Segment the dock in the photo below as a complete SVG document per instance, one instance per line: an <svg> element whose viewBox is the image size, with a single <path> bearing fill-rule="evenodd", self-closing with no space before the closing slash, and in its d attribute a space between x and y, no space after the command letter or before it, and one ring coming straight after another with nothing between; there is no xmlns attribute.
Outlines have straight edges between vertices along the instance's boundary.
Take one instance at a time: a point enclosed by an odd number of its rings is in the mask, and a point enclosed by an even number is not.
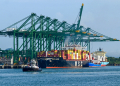
<svg viewBox="0 0 120 86"><path fill-rule="evenodd" d="M0 69L17 69L22 68L26 65L0 65Z"/></svg>

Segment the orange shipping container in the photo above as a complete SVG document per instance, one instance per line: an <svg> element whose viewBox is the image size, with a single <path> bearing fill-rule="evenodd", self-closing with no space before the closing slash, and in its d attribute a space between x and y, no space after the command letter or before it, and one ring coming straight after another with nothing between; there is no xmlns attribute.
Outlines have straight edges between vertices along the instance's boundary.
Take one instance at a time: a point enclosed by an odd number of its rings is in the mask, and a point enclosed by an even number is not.
<svg viewBox="0 0 120 86"><path fill-rule="evenodd" d="M70 54L68 54L66 55L67 59L71 59Z"/></svg>
<svg viewBox="0 0 120 86"><path fill-rule="evenodd" d="M75 53L75 59L77 59L77 53Z"/></svg>
<svg viewBox="0 0 120 86"><path fill-rule="evenodd" d="M82 60L86 60L86 51L83 50L81 56L82 56Z"/></svg>
<svg viewBox="0 0 120 86"><path fill-rule="evenodd" d="M64 50L62 50L61 52L61 56L63 57L64 60Z"/></svg>

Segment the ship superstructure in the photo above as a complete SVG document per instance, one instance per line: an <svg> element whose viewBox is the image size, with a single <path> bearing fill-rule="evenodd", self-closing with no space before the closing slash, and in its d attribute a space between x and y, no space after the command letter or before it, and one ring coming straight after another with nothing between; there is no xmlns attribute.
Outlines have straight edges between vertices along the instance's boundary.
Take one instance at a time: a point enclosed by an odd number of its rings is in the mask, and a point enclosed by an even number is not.
<svg viewBox="0 0 120 86"><path fill-rule="evenodd" d="M107 61L106 52L104 51L100 48L98 49L100 50L98 50L94 52L93 52L95 56L94 55L94 59L96 59L100 61L101 65L102 66L106 66L106 65L110 63L108 62Z"/></svg>
<svg viewBox="0 0 120 86"><path fill-rule="evenodd" d="M105 54L107 53L105 52L100 48L98 48L100 49L96 51L91 54L92 60L88 63L84 65L84 67L88 67L101 66L105 66L110 63L108 61L107 63L107 58Z"/></svg>

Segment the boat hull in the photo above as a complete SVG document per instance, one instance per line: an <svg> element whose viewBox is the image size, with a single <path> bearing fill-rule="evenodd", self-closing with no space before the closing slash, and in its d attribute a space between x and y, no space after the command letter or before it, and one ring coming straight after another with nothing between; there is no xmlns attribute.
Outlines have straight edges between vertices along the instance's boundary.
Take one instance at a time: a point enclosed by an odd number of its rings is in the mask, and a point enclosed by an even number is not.
<svg viewBox="0 0 120 86"><path fill-rule="evenodd" d="M23 72L27 72L34 71L42 71L42 69L40 68L23 68Z"/></svg>
<svg viewBox="0 0 120 86"><path fill-rule="evenodd" d="M41 68L77 68L82 67L82 65L87 63L88 61L74 60L64 60L63 58L59 57L55 59L49 58L45 58L44 56L45 59L42 58L38 60L38 66Z"/></svg>

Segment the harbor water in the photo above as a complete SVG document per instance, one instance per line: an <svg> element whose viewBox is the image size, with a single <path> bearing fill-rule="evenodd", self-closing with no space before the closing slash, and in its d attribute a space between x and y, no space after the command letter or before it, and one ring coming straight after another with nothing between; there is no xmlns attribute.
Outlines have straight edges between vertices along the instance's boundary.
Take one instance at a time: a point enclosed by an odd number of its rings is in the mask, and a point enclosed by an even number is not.
<svg viewBox="0 0 120 86"><path fill-rule="evenodd" d="M40 72L23 72L22 69L0 69L0 86L119 86L120 84L120 66L107 66L105 67L100 67L82 68L69 68L51 69L42 69L42 71Z"/></svg>

